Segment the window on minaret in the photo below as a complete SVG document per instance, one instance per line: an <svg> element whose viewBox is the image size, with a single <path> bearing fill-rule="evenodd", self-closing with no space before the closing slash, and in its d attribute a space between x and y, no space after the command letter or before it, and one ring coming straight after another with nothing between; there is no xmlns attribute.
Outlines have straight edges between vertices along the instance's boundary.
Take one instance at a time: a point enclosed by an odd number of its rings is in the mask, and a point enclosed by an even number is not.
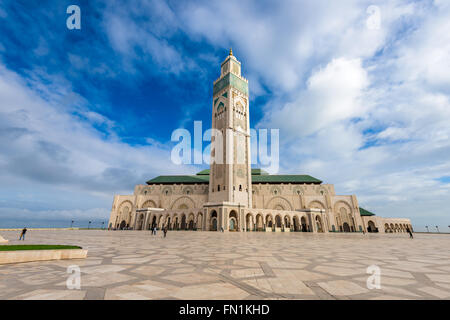
<svg viewBox="0 0 450 320"><path fill-rule="evenodd" d="M242 185L239 185L239 191L242 191Z"/></svg>
<svg viewBox="0 0 450 320"><path fill-rule="evenodd" d="M217 189L218 189L219 192L220 190L220 186L219 184Z"/></svg>

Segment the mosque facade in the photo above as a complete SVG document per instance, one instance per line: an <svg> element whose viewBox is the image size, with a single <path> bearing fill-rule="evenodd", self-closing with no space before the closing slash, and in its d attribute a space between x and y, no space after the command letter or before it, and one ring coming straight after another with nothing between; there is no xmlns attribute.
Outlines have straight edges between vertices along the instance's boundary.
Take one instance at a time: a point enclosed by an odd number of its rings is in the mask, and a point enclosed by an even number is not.
<svg viewBox="0 0 450 320"><path fill-rule="evenodd" d="M360 207L356 195L336 195L333 184L325 184L319 179L306 175L272 175L261 169L251 169L249 105L248 80L241 76L241 64L231 52L221 65L221 76L214 82L212 108L212 128L221 134L224 161L211 161L210 168L199 172L195 175L176 175L155 177L144 184L136 185L132 195L114 195L108 228L117 229L148 230L154 227L161 228L166 226L170 230L185 230L255 232L313 232L317 233L338 232L378 232L382 233L403 232L412 228L410 220L405 218L384 218ZM218 159L217 150L212 149L211 159Z"/></svg>

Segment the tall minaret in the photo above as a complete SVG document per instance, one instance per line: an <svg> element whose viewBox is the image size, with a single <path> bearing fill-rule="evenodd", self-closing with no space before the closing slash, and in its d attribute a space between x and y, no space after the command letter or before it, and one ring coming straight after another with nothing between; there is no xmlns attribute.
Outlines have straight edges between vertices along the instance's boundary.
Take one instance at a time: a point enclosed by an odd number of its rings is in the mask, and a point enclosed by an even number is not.
<svg viewBox="0 0 450 320"><path fill-rule="evenodd" d="M241 205L245 207L252 207L251 159L249 113L248 80L241 76L241 63L234 57L231 48L229 54L221 66L221 76L214 82L213 93L212 128L222 132L223 146L223 158L218 157L220 150L217 146L219 139L215 140L216 148L211 150L211 159L216 158L217 163L212 161L210 167L209 202L227 202Z"/></svg>

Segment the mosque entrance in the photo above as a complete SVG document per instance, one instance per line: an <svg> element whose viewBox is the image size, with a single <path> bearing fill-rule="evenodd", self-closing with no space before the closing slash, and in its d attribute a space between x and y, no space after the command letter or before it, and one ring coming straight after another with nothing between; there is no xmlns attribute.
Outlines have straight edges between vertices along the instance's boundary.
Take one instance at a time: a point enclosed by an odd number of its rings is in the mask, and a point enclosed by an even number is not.
<svg viewBox="0 0 450 320"><path fill-rule="evenodd" d="M229 223L229 231L236 231L235 229L236 227L235 220L234 218L230 218Z"/></svg>
<svg viewBox="0 0 450 320"><path fill-rule="evenodd" d="M229 218L229 231L238 231L237 214L233 209L230 213Z"/></svg>
<svg viewBox="0 0 450 320"><path fill-rule="evenodd" d="M302 217L301 220L301 224L302 232L306 232L308 231L305 217Z"/></svg>
<svg viewBox="0 0 450 320"><path fill-rule="evenodd" d="M343 226L343 231L346 232L350 232L350 227L348 223L344 223Z"/></svg>
<svg viewBox="0 0 450 320"><path fill-rule="evenodd" d="M217 231L217 225L218 227L217 218L217 212L214 210L213 210L210 215L210 225L209 227L211 231Z"/></svg>

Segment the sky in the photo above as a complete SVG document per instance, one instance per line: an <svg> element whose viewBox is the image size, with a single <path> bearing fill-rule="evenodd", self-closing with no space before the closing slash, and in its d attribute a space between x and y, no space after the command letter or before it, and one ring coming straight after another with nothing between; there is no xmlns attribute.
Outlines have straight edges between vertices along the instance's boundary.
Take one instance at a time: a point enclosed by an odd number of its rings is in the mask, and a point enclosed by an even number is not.
<svg viewBox="0 0 450 320"><path fill-rule="evenodd" d="M226 57L230 47L242 66L242 75L249 80L251 128L279 129L280 149L279 173L311 175L334 185L337 194L356 194L360 205L382 217L409 217L416 230L436 229L450 232L450 2L445 0L295 1L236 0L174 1L153 0L141 1L44 1L0 0L0 227L43 226L69 226L73 219L75 226L99 226L108 220L114 194L132 194L134 186L162 174L193 174L207 165L178 165L170 162L172 132L180 127L193 131L194 121L202 121L204 131L211 126L212 82L220 76L220 64ZM81 11L81 29L67 29L68 5L78 5Z"/></svg>

